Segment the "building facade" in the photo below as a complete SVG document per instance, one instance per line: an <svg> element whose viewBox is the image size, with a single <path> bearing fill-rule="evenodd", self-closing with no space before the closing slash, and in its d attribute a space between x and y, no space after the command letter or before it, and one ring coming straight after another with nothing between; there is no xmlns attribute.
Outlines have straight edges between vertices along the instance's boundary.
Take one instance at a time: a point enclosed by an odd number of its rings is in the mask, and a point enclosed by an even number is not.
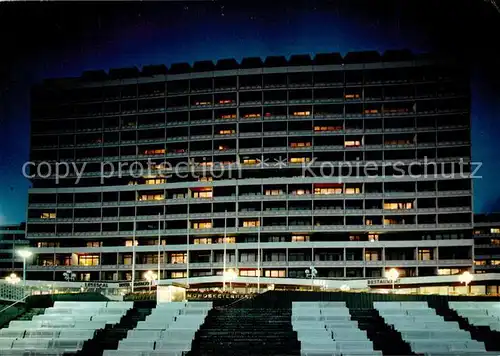
<svg viewBox="0 0 500 356"><path fill-rule="evenodd" d="M318 54L312 59L306 56L255 58L203 62L147 67L84 73L80 78L48 80L33 90L31 162L28 168L33 185L29 193L27 236L37 251L27 277L31 279L63 280L63 271L72 270L78 280L122 281L142 278L143 272L160 267L162 279L221 275L225 266L243 277L306 278L306 269L313 265L321 278L381 278L386 268L397 267L402 277L454 274L473 269L472 209L470 167L469 79L466 69L451 61L403 52L374 53Z"/></svg>
<svg viewBox="0 0 500 356"><path fill-rule="evenodd" d="M20 249L25 248L29 245L28 241L25 239L26 227L24 223L17 225L8 225L0 226L0 278L6 277L12 273L16 273L16 275L21 276L23 267L23 261L21 257L17 256L16 251Z"/></svg>
<svg viewBox="0 0 500 356"><path fill-rule="evenodd" d="M478 214L474 216L474 230L473 235L475 242L475 261L474 261L476 273L498 273L500 270L500 214Z"/></svg>

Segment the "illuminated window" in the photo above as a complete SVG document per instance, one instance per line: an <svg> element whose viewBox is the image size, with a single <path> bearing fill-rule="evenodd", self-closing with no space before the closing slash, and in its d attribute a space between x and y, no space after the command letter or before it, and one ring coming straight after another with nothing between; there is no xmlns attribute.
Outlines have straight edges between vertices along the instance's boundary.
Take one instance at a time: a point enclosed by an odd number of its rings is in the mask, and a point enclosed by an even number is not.
<svg viewBox="0 0 500 356"><path fill-rule="evenodd" d="M90 241L86 242L86 247L101 247L102 245L102 241Z"/></svg>
<svg viewBox="0 0 500 356"><path fill-rule="evenodd" d="M356 235L350 235L349 238L350 241L360 241L360 236Z"/></svg>
<svg viewBox="0 0 500 356"><path fill-rule="evenodd" d="M220 130L219 133L221 135L228 135L235 134L235 130L233 129L223 129L225 130Z"/></svg>
<svg viewBox="0 0 500 356"><path fill-rule="evenodd" d="M366 250L365 251L365 261L376 261L380 260L380 254L378 251Z"/></svg>
<svg viewBox="0 0 500 356"><path fill-rule="evenodd" d="M128 185L136 185L139 183L136 181L130 181L129 180Z"/></svg>
<svg viewBox="0 0 500 356"><path fill-rule="evenodd" d="M193 191L193 198L211 198L213 197L213 193L211 189L206 189L208 190Z"/></svg>
<svg viewBox="0 0 500 356"><path fill-rule="evenodd" d="M345 147L359 147L361 146L361 142L357 140L355 141L345 141Z"/></svg>
<svg viewBox="0 0 500 356"><path fill-rule="evenodd" d="M222 104L233 104L234 102L233 100L227 99L222 99L224 100L219 100L219 102L217 103Z"/></svg>
<svg viewBox="0 0 500 356"><path fill-rule="evenodd" d="M213 177L209 176L210 177L200 177L199 180L201 182L209 182L213 181Z"/></svg>
<svg viewBox="0 0 500 356"><path fill-rule="evenodd" d="M207 162L200 162L199 165L202 166L210 167L213 166L213 162L209 161Z"/></svg>
<svg viewBox="0 0 500 356"><path fill-rule="evenodd" d="M358 99L360 98L360 94L345 94L345 99Z"/></svg>
<svg viewBox="0 0 500 356"><path fill-rule="evenodd" d="M219 145L218 148L219 151L225 151L229 149L229 147L225 145Z"/></svg>
<svg viewBox="0 0 500 356"><path fill-rule="evenodd" d="M433 260L432 259L432 251L429 249L419 249L418 252L418 260L425 261Z"/></svg>
<svg viewBox="0 0 500 356"><path fill-rule="evenodd" d="M212 228L212 222L208 221L204 221L206 222L193 222L192 227L194 229L208 229Z"/></svg>
<svg viewBox="0 0 500 356"><path fill-rule="evenodd" d="M185 271L182 271L178 272L172 272L171 277L173 278L171 279L181 278L185 278L187 276L187 272Z"/></svg>
<svg viewBox="0 0 500 356"><path fill-rule="evenodd" d="M133 245L133 240L126 240L125 242L125 246L128 247L132 247ZM139 245L138 240L135 240L135 246L138 246Z"/></svg>
<svg viewBox="0 0 500 356"><path fill-rule="evenodd" d="M490 233L495 234L500 234L500 228L491 228L490 231Z"/></svg>
<svg viewBox="0 0 500 356"><path fill-rule="evenodd" d="M292 195L303 195L310 194L310 191L305 189L299 189L294 191L293 190Z"/></svg>
<svg viewBox="0 0 500 356"><path fill-rule="evenodd" d="M500 265L500 260L491 260L490 263L492 265L496 265L494 266L499 265Z"/></svg>
<svg viewBox="0 0 500 356"><path fill-rule="evenodd" d="M461 270L457 269L450 269L444 268L446 269L438 269L437 274L440 275L455 275L461 273Z"/></svg>
<svg viewBox="0 0 500 356"><path fill-rule="evenodd" d="M342 194L342 188L314 188L314 194L317 195L327 195Z"/></svg>
<svg viewBox="0 0 500 356"><path fill-rule="evenodd" d="M314 129L314 131L342 131L343 129L343 127L341 126L315 126Z"/></svg>
<svg viewBox="0 0 500 356"><path fill-rule="evenodd" d="M145 150L144 153L146 155L156 155L165 154L166 150L164 149L147 149L149 150Z"/></svg>
<svg viewBox="0 0 500 356"><path fill-rule="evenodd" d="M244 221L243 222L243 227L256 227L260 226L260 224L259 220L246 220Z"/></svg>
<svg viewBox="0 0 500 356"><path fill-rule="evenodd" d="M309 111L297 111L299 112L295 112L294 111L293 116L307 116L311 115L311 112Z"/></svg>
<svg viewBox="0 0 500 356"><path fill-rule="evenodd" d="M495 245L499 246L500 244L500 239L491 239L491 244L494 245Z"/></svg>
<svg viewBox="0 0 500 356"><path fill-rule="evenodd" d="M174 264L185 263L186 259L186 253L172 253L170 260L170 263Z"/></svg>
<svg viewBox="0 0 500 356"><path fill-rule="evenodd" d="M259 273L259 271L257 270L240 270L239 273L240 276L251 277L257 277Z"/></svg>
<svg viewBox="0 0 500 356"><path fill-rule="evenodd" d="M290 147L295 148L305 147L309 147L311 146L311 142L292 142L291 144L290 142Z"/></svg>
<svg viewBox="0 0 500 356"><path fill-rule="evenodd" d="M481 230L474 230L473 234L476 235L482 234Z"/></svg>
<svg viewBox="0 0 500 356"><path fill-rule="evenodd" d="M366 225L373 225L373 220L371 219L366 219L365 224Z"/></svg>
<svg viewBox="0 0 500 356"><path fill-rule="evenodd" d="M56 217L56 213L54 212L44 212L46 213L42 213L40 217L42 219L55 219Z"/></svg>
<svg viewBox="0 0 500 356"><path fill-rule="evenodd" d="M196 101L195 104L197 106L199 106L212 105L212 102L208 101Z"/></svg>
<svg viewBox="0 0 500 356"><path fill-rule="evenodd" d="M78 257L78 265L83 266L95 266L99 265L99 255L81 255L79 256Z"/></svg>
<svg viewBox="0 0 500 356"><path fill-rule="evenodd" d="M384 225L387 225L398 224L398 223L395 219L385 218L384 221Z"/></svg>
<svg viewBox="0 0 500 356"><path fill-rule="evenodd" d="M474 265L479 266L484 266L486 265L486 261L484 260L475 260L474 263Z"/></svg>
<svg viewBox="0 0 500 356"><path fill-rule="evenodd" d="M212 244L212 238L195 238L194 240L194 244Z"/></svg>
<svg viewBox="0 0 500 356"><path fill-rule="evenodd" d="M309 242L310 240L310 236L306 235L292 235L292 242Z"/></svg>
<svg viewBox="0 0 500 356"><path fill-rule="evenodd" d="M376 114L378 113L378 109L365 109L364 112L366 114Z"/></svg>
<svg viewBox="0 0 500 356"><path fill-rule="evenodd" d="M236 239L233 235L233 237L229 237L229 236L225 238L226 242L226 243L230 244L232 243L236 243ZM214 238L214 243L219 243L217 244L224 243L224 238L222 237L218 237L220 238Z"/></svg>
<svg viewBox="0 0 500 356"><path fill-rule="evenodd" d="M221 115L220 118L223 119L236 119L236 114L228 114L224 115Z"/></svg>
<svg viewBox="0 0 500 356"><path fill-rule="evenodd" d="M310 161L310 157L293 157L291 158L290 159L290 163L303 163L308 162Z"/></svg>
<svg viewBox="0 0 500 356"><path fill-rule="evenodd" d="M164 195L162 194L143 194L145 195L140 195L138 199L140 201L147 201L160 200L164 200Z"/></svg>
<svg viewBox="0 0 500 356"><path fill-rule="evenodd" d="M360 189L359 187L355 187L353 188L346 188L345 190L345 194L360 194Z"/></svg>
<svg viewBox="0 0 500 356"><path fill-rule="evenodd" d="M243 164L248 165L253 165L258 164L258 160L256 159L243 159Z"/></svg>
<svg viewBox="0 0 500 356"><path fill-rule="evenodd" d="M279 189L275 189L271 190L267 190L265 191L265 195L282 195L283 193L283 191Z"/></svg>
<svg viewBox="0 0 500 356"><path fill-rule="evenodd" d="M368 234L368 241L372 242L377 241L379 241L379 235L377 234Z"/></svg>
<svg viewBox="0 0 500 356"><path fill-rule="evenodd" d="M284 278L285 276L285 270L266 270L265 273L265 277L278 278Z"/></svg>
<svg viewBox="0 0 500 356"><path fill-rule="evenodd" d="M37 247L41 248L48 247L60 247L60 242L38 242L37 245Z"/></svg>
<svg viewBox="0 0 500 356"><path fill-rule="evenodd" d="M157 178L159 179L146 179L145 182L146 185L151 185L164 184L166 183L166 179L162 178Z"/></svg>
<svg viewBox="0 0 500 356"><path fill-rule="evenodd" d="M384 203L384 209L391 210L402 210L413 209L413 203L409 202L410 203Z"/></svg>
<svg viewBox="0 0 500 356"><path fill-rule="evenodd" d="M249 113L251 114L246 114L242 117L245 118L260 118L261 116L261 114L259 113Z"/></svg>

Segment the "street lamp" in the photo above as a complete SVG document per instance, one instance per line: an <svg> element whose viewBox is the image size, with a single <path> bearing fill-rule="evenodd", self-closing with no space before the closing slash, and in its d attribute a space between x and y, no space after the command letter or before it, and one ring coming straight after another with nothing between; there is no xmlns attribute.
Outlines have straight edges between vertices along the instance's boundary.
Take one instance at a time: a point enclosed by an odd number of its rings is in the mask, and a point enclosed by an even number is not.
<svg viewBox="0 0 500 356"><path fill-rule="evenodd" d="M232 270L234 269L230 269L223 272L224 281L225 280L229 281L230 285L230 289L232 290L232 281L236 279L237 275L236 271Z"/></svg>
<svg viewBox="0 0 500 356"><path fill-rule="evenodd" d="M152 282L158 278L157 274L150 270L144 274L144 278L149 282L149 291L151 291L152 283Z"/></svg>
<svg viewBox="0 0 500 356"><path fill-rule="evenodd" d="M11 273L9 276L5 277L5 280L10 284L16 285L17 284L20 282L20 278L14 273Z"/></svg>
<svg viewBox="0 0 500 356"><path fill-rule="evenodd" d="M74 281L76 278L76 274L69 270L65 272L64 271L63 275L66 281L71 282L69 281Z"/></svg>
<svg viewBox="0 0 500 356"><path fill-rule="evenodd" d="M315 289L314 288L314 278L316 277L318 272L317 271L315 268L316 267L311 266L310 268L305 270L306 277L311 279L311 290Z"/></svg>
<svg viewBox="0 0 500 356"><path fill-rule="evenodd" d="M392 268L388 271L386 271L385 276L391 283L392 281L392 289L394 292L394 286L395 282L398 278L399 276L399 272L394 268Z"/></svg>
<svg viewBox="0 0 500 356"><path fill-rule="evenodd" d="M472 280L473 280L473 276L470 272L466 271L459 276L459 282L465 284L467 292L468 295L469 293L469 285Z"/></svg>
<svg viewBox="0 0 500 356"><path fill-rule="evenodd" d="M17 253L19 256L23 258L23 284L25 287L26 283L26 259L32 256L33 254L31 251L27 250L23 249L25 250L18 250Z"/></svg>

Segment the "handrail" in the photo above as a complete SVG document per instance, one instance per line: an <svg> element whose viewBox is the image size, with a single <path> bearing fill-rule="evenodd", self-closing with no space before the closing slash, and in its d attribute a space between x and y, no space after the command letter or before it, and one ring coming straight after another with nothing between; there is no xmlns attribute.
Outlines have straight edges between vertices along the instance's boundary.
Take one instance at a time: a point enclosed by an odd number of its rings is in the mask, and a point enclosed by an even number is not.
<svg viewBox="0 0 500 356"><path fill-rule="evenodd" d="M0 313L2 313L6 310L17 304L21 302L30 296L30 294L25 295L23 298L22 298L9 305L1 310L0 309Z"/></svg>

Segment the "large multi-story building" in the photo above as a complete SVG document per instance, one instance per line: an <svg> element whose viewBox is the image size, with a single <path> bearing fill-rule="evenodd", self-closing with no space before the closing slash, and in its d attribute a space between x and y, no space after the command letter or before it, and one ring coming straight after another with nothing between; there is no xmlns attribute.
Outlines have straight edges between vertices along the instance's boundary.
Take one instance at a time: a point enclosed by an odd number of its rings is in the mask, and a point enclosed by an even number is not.
<svg viewBox="0 0 500 356"><path fill-rule="evenodd" d="M28 247L28 242L25 238L25 224L23 223L18 225L0 225L0 279L13 273L22 273L23 263L22 258L17 255L16 251Z"/></svg>
<svg viewBox="0 0 500 356"><path fill-rule="evenodd" d="M158 66L84 73L80 78L48 80L33 90L31 157L32 188L29 193L27 237L37 248L33 264L29 266L28 279L63 280L63 272L71 268L79 280L130 281L133 267L139 279L144 271L160 266L162 279L221 275L224 267L233 269L241 276L258 276L278 278L306 278L306 268L314 264L320 278L380 278L386 268L397 267L401 276L426 276L454 274L473 269L471 180L469 176L470 130L468 71L452 61L395 50L381 55L372 52L291 57L245 58L239 63L234 60ZM57 161L60 175L54 176Z"/></svg>

